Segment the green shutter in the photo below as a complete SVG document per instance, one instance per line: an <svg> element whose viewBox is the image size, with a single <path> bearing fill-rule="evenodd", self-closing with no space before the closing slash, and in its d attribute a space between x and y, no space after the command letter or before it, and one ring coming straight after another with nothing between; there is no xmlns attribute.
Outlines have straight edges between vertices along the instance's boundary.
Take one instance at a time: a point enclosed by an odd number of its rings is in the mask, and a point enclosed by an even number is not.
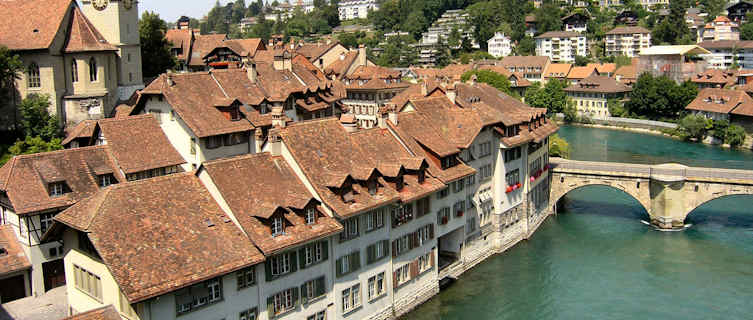
<svg viewBox="0 0 753 320"><path fill-rule="evenodd" d="M352 254L353 258L351 266L352 266L351 270L354 271L359 270L360 268L360 251L357 251Z"/></svg>
<svg viewBox="0 0 753 320"><path fill-rule="evenodd" d="M269 282L273 280L273 277L271 269L272 258L265 263L265 267L266 281Z"/></svg>
<svg viewBox="0 0 753 320"><path fill-rule="evenodd" d="M346 256L347 257L342 257L336 260L336 275L337 277L341 277L342 275L342 259L348 257Z"/></svg>
<svg viewBox="0 0 753 320"><path fill-rule="evenodd" d="M397 257L397 246L398 240L393 240L392 243L392 256L393 258Z"/></svg>
<svg viewBox="0 0 753 320"><path fill-rule="evenodd" d="M307 296L307 292L306 288L307 282L300 286L301 304L303 304L307 303L309 298L313 298Z"/></svg>
<svg viewBox="0 0 753 320"><path fill-rule="evenodd" d="M267 298L267 306L268 318L271 319L273 318L275 314L274 309L274 295L271 296Z"/></svg>
<svg viewBox="0 0 753 320"><path fill-rule="evenodd" d="M434 226L435 225L431 224L429 226L429 238L432 239L434 238Z"/></svg>
<svg viewBox="0 0 753 320"><path fill-rule="evenodd" d="M382 243L383 248L384 252L384 256L387 257L390 255L390 247L389 240L383 240Z"/></svg>
<svg viewBox="0 0 753 320"><path fill-rule="evenodd" d="M322 247L322 261L324 261L328 260L328 255L329 251L328 240L324 240L320 242L320 244Z"/></svg>
<svg viewBox="0 0 753 320"><path fill-rule="evenodd" d="M292 295L294 306L296 306L300 303L299 298L299 289L298 287L294 287L293 289L292 287Z"/></svg>
<svg viewBox="0 0 753 320"><path fill-rule="evenodd" d="M304 247L298 250L299 263L300 269L305 269L305 250L307 246L304 246Z"/></svg>
<svg viewBox="0 0 753 320"><path fill-rule="evenodd" d="M297 251L293 251L289 253L286 253L290 255L291 266L291 270L290 272L292 273L297 271L297 264L295 264L295 262L297 258Z"/></svg>
<svg viewBox="0 0 753 320"><path fill-rule="evenodd" d="M370 264L374 262L375 260L375 245L369 245L367 248L367 264Z"/></svg>
<svg viewBox="0 0 753 320"><path fill-rule="evenodd" d="M317 297L324 295L326 292L325 285L326 287L325 281L325 277L323 276L321 277L316 279L315 282L315 293Z"/></svg>

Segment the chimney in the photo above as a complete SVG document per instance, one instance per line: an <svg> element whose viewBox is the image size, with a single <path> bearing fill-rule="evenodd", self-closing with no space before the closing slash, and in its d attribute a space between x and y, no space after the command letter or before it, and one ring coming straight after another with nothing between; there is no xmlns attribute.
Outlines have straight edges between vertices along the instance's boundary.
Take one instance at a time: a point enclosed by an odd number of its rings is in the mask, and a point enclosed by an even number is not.
<svg viewBox="0 0 753 320"><path fill-rule="evenodd" d="M394 125L398 125L398 113L397 106L393 103L386 103L384 106L384 111L388 116L388 120L394 124Z"/></svg>
<svg viewBox="0 0 753 320"><path fill-rule="evenodd" d="M366 66L367 62L366 49L364 45L362 43L360 46L359 44L358 55L358 65L361 66Z"/></svg>
<svg viewBox="0 0 753 320"><path fill-rule="evenodd" d="M257 74L256 65L255 61L251 60L250 60L246 67L247 76L251 83L256 83L257 81Z"/></svg>
<svg viewBox="0 0 753 320"><path fill-rule="evenodd" d="M358 130L357 122L354 115L352 114L342 114L340 118L340 122L343 127L344 127L346 131L350 133L355 132Z"/></svg>
<svg viewBox="0 0 753 320"><path fill-rule="evenodd" d="M268 50L273 50L274 48L274 42L272 38L271 37L268 41Z"/></svg>
<svg viewBox="0 0 753 320"><path fill-rule="evenodd" d="M428 95L428 89L426 81L423 81L421 84L421 94L424 98L425 97Z"/></svg>
<svg viewBox="0 0 753 320"><path fill-rule="evenodd" d="M446 89L446 94L447 98L451 101L452 104L455 104L456 100L456 91L455 84L450 84Z"/></svg>
<svg viewBox="0 0 753 320"><path fill-rule="evenodd" d="M175 86L174 85L175 83L173 79L173 74L171 70L168 70L166 74L166 82L169 87Z"/></svg>
<svg viewBox="0 0 753 320"><path fill-rule="evenodd" d="M264 141L263 133L260 127L255 129L254 139L255 153L261 153Z"/></svg>
<svg viewBox="0 0 753 320"><path fill-rule="evenodd" d="M282 150L281 127L274 127L269 130L268 135L268 144L269 146L268 151L274 156L278 156L282 154Z"/></svg>
<svg viewBox="0 0 753 320"><path fill-rule="evenodd" d="M272 119L272 126L275 127L285 128L286 124L285 120L283 119L284 117L283 107L281 106L273 106L271 111Z"/></svg>

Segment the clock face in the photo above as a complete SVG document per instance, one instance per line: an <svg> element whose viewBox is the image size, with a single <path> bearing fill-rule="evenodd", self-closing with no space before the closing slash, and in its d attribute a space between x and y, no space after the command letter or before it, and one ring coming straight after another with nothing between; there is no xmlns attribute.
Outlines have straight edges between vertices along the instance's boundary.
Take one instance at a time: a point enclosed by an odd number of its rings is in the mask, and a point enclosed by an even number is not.
<svg viewBox="0 0 753 320"><path fill-rule="evenodd" d="M100 11L105 9L107 6L109 2L109 0L92 0L92 4L95 9L100 10Z"/></svg>
<svg viewBox="0 0 753 320"><path fill-rule="evenodd" d="M128 10L132 8L134 0L123 0L123 5L126 10Z"/></svg>

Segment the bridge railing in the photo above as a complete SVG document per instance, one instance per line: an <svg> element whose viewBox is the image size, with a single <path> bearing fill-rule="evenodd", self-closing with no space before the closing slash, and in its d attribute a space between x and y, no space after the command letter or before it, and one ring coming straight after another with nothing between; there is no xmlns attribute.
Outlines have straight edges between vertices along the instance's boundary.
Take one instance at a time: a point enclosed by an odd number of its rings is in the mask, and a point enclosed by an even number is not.
<svg viewBox="0 0 753 320"><path fill-rule="evenodd" d="M607 162L597 162L569 160L558 158L551 158L550 161L553 169L559 168L563 169L591 171L614 172L629 174L674 176L716 179L742 180L753 181L753 171L744 170L709 168L685 167L687 168L665 168L640 164L615 163Z"/></svg>
<svg viewBox="0 0 753 320"><path fill-rule="evenodd" d="M614 172L621 172L634 174L651 175L651 167L646 165L626 164L603 162L598 162L576 161L559 159L552 158L551 163L553 168L557 168L575 170L597 171Z"/></svg>
<svg viewBox="0 0 753 320"><path fill-rule="evenodd" d="M727 169L705 168L687 168L687 176L692 177L719 179L742 180L748 180L753 181L753 171L739 170Z"/></svg>

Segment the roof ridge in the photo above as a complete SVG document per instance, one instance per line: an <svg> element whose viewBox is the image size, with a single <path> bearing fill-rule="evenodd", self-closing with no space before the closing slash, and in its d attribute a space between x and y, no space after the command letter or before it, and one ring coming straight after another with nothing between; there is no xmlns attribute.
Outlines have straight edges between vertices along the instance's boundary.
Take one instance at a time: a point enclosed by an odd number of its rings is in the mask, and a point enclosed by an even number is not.
<svg viewBox="0 0 753 320"><path fill-rule="evenodd" d="M106 145L96 145L92 146L88 146L75 148L67 149L56 150L38 153L30 154L23 154L12 157L14 160L15 158L22 159L35 158L54 154L70 152L72 153L77 152L75 153L86 151L100 149L105 149Z"/></svg>

